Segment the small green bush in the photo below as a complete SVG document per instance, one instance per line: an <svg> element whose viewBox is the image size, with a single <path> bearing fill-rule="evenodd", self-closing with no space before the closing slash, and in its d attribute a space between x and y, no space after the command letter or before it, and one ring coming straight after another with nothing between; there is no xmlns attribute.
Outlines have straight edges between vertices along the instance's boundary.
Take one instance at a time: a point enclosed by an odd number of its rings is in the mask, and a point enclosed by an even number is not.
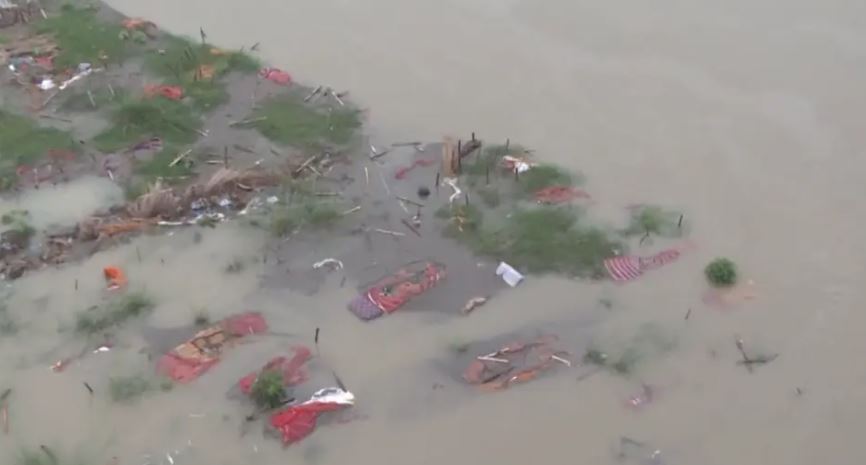
<svg viewBox="0 0 866 465"><path fill-rule="evenodd" d="M726 258L717 258L708 264L705 269L705 275L710 284L715 287L728 287L734 285L737 280L737 268L734 262Z"/></svg>
<svg viewBox="0 0 866 465"><path fill-rule="evenodd" d="M273 370L267 370L259 375L252 387L251 396L253 400L259 408L266 409L271 409L281 406L285 398L285 390L283 384L283 376L279 371Z"/></svg>

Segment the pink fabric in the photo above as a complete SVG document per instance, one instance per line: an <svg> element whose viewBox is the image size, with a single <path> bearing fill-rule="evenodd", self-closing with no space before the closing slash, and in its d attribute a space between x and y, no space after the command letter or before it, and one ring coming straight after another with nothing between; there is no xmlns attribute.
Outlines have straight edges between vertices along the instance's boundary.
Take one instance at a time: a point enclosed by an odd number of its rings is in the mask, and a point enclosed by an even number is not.
<svg viewBox="0 0 866 465"><path fill-rule="evenodd" d="M629 256L621 256L605 259L604 264L611 278L616 281L630 281L636 279L641 276L644 272L661 267L676 260L680 257L681 253L679 249L667 249L649 257Z"/></svg>

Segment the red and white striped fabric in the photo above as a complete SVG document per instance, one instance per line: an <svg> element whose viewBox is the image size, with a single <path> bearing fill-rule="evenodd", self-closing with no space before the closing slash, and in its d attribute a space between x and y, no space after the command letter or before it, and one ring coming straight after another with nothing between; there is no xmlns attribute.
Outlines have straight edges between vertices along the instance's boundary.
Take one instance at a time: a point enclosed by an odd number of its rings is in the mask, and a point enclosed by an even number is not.
<svg viewBox="0 0 866 465"><path fill-rule="evenodd" d="M611 278L616 281L630 281L638 278L646 271L658 268L674 261L680 257L681 253L679 249L667 249L649 257L629 256L621 256L605 259L604 264Z"/></svg>

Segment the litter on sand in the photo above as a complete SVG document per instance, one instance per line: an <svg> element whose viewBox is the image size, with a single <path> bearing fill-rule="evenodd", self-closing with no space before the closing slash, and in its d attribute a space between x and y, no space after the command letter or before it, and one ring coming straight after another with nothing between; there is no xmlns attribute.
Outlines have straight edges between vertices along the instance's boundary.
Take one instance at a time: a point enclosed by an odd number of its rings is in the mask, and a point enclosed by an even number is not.
<svg viewBox="0 0 866 465"><path fill-rule="evenodd" d="M321 416L348 408L354 405L355 396L350 392L338 387L330 387L316 391L310 399L300 404L287 407L273 414L269 419L269 427L279 435L284 445L288 445L298 442L313 433Z"/></svg>
<svg viewBox="0 0 866 465"><path fill-rule="evenodd" d="M439 283L445 276L445 265L431 261L420 261L408 264L396 272L382 279L365 289L354 299L348 305L349 310L359 318L363 320L371 320L386 314L392 313L399 309L412 299L424 293Z"/></svg>
<svg viewBox="0 0 866 465"><path fill-rule="evenodd" d="M197 332L192 338L176 347L162 357L157 364L157 371L179 383L187 383L197 378L219 362L222 352L236 343L242 338L249 335L262 333L268 330L267 323L261 313L249 312L227 318L212 326Z"/></svg>
<svg viewBox="0 0 866 465"><path fill-rule="evenodd" d="M572 363L567 359L568 353L558 349L554 346L558 339L555 335L548 334L528 342L519 340L505 345L495 352L477 356L465 369L462 376L465 381L486 391L502 390L514 384L527 382L535 379L558 364L570 367Z"/></svg>
<svg viewBox="0 0 866 465"><path fill-rule="evenodd" d="M259 72L259 76L263 78L273 82L277 84L287 86L291 84L292 80L290 74L282 70L275 68L271 68L267 67L269 68L264 68Z"/></svg>
<svg viewBox="0 0 866 465"><path fill-rule="evenodd" d="M524 278L524 276L510 265L504 262L500 262L495 272L499 276L511 287L517 286Z"/></svg>
<svg viewBox="0 0 866 465"><path fill-rule="evenodd" d="M534 164L522 158L515 157L507 155L502 158L502 166L510 171L519 173L521 174L529 170Z"/></svg>
<svg viewBox="0 0 866 465"><path fill-rule="evenodd" d="M461 311L464 314L468 314L478 307L484 305L487 301L489 297L482 296L474 297L468 300L464 306Z"/></svg>

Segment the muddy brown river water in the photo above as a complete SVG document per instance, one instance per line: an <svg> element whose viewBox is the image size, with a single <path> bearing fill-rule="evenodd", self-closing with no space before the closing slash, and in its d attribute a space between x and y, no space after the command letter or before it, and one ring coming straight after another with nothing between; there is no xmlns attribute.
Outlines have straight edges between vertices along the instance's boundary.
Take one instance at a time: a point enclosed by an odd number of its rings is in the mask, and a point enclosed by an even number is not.
<svg viewBox="0 0 866 465"><path fill-rule="evenodd" d="M127 464L164 463L168 451L176 464L307 463L332 464L614 464L611 449L622 435L651 444L665 464L854 465L866 462L866 450L858 443L866 424L866 364L862 364L866 267L866 172L864 114L866 103L866 3L857 0L661 1L379 0L256 0L240 4L215 0L115 0L108 2L126 15L147 17L172 32L195 36L202 26L213 43L235 47L260 42L261 57L304 81L346 89L368 111L372 141L437 140L442 134L475 131L487 139L521 141L547 160L585 174L596 202L591 212L603 221L620 222L623 205L641 202L673 206L687 213L696 249L675 265L625 286L532 276L515 289L507 289L468 318L431 319L428 314L409 312L366 325L344 311L354 287L326 283L315 297L259 284L265 264L252 264L236 275L222 272L230 257L256 255L268 238L230 224L207 233L195 248L192 230L143 239L98 254L83 263L28 276L10 286L10 306L22 319L27 338L0 339L0 380L15 387L12 433L0 445L0 457L11 457L19 447L45 443L67 451L102 449ZM201 382L121 408L88 395L81 382L145 369L134 332L111 356L93 355L76 370L59 375L47 369L56 356L80 348L56 335L78 309L101 299L101 266L127 264L131 282L147 287L160 303L150 323L166 329L187 323L202 306L215 318L249 308L261 309L279 330L309 338L315 327L323 328L321 352L354 392L364 419L328 428L288 450L255 434L239 437L237 419L246 412L225 398L227 385L288 341L269 337L230 356ZM482 339L525 328L556 327L575 349L593 340L625 341L649 323L676 344L626 378L600 373L578 381L577 373L556 376L493 395L478 395L457 384L438 364L455 342ZM110 203L120 194L102 181L85 178L63 188L63 202L41 192L19 200L48 225ZM726 311L702 304L704 263L720 254L735 259L754 284L756 298ZM736 336L754 347L780 354L777 360L750 373L737 364ZM623 405L644 382L657 387L654 402L637 412Z"/></svg>

